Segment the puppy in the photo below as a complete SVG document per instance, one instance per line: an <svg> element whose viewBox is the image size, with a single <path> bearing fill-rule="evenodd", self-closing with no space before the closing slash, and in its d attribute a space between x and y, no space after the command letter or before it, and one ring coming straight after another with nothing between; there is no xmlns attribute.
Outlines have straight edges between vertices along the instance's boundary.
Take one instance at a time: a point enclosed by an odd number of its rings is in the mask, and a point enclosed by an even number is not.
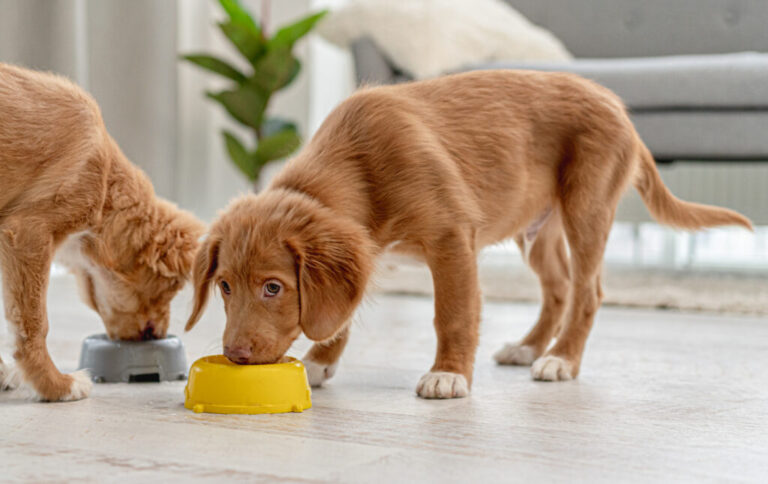
<svg viewBox="0 0 768 484"><path fill-rule="evenodd" d="M278 360L301 332L316 342L305 358L313 385L332 375L349 333L349 319L363 294L377 256L387 247L423 258L431 270L434 285L437 352L433 368L417 383L417 394L428 399L467 396L471 384L481 307L475 256L481 248L512 236L541 281L544 302L539 321L521 342L507 346L495 356L499 363L531 365L535 380L568 380L577 377L585 343L601 300L600 270L606 242L620 195L632 183L657 221L686 229L731 224L752 228L749 220L733 211L679 201L663 185L650 152L639 138L620 99L605 88L572 74L501 70L459 74L421 82L365 89L353 95L332 112L306 147L285 168L263 193L236 199L212 227L193 264L195 304L186 329L193 327L205 306L211 282L220 286L228 319L223 338L225 354L236 363L266 363Z"/></svg>
<svg viewBox="0 0 768 484"><path fill-rule="evenodd" d="M42 399L50 401L73 400L87 396L91 385L87 373L61 374L51 360L45 342L48 326L45 303L50 268L55 252L76 276L82 299L101 316L110 338L138 340L164 337L169 324L169 303L188 277L203 225L189 214L156 197L149 179L128 161L107 132L94 99L65 79L0 63L0 249L0 270L2 274L5 315L16 344L14 357L25 381L29 382ZM10 370L0 363L0 377L6 386L14 386Z"/></svg>

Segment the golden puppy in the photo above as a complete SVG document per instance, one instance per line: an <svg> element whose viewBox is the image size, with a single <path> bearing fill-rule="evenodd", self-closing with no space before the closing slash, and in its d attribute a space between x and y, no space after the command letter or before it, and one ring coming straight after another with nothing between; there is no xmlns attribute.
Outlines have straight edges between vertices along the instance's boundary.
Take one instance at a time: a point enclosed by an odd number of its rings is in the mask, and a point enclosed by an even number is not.
<svg viewBox="0 0 768 484"><path fill-rule="evenodd" d="M630 182L638 189L652 214L662 223L689 229L728 224L751 227L749 220L733 211L679 201L664 187L649 150L642 144L620 100L606 88L571 74L501 70L466 73L420 82L361 90L334 110L302 152L290 162L262 194L237 199L213 225L192 267L196 301L186 329L196 324L206 301L210 282L219 285L228 319L223 339L225 354L237 363L266 363L278 360L302 331L316 343L305 358L313 385L331 376L347 339L349 319L362 296L377 255L388 247L422 257L432 271L435 294L435 325L438 342L434 366L418 383L417 394L428 399L467 396L471 382L481 308L476 262L477 252L485 246L513 236L541 280L544 304L538 323L520 343L506 346L496 357L501 364L533 364L532 377L541 380L567 380L577 376L585 343L601 299L599 276L604 250L619 198Z"/></svg>
<svg viewBox="0 0 768 484"><path fill-rule="evenodd" d="M45 340L48 329L45 301L50 269L55 251L76 276L83 300L101 315L110 338L145 339L165 336L169 324L169 302L187 279L203 227L193 216L156 197L149 179L128 161L105 129L98 107L92 98L65 79L0 63L0 269L2 273L5 315L15 339L15 359L24 379L29 381L42 399L51 401L80 399L87 396L91 383L86 373L63 375L56 369L48 353ZM0 378L9 387L10 370L0 362Z"/></svg>

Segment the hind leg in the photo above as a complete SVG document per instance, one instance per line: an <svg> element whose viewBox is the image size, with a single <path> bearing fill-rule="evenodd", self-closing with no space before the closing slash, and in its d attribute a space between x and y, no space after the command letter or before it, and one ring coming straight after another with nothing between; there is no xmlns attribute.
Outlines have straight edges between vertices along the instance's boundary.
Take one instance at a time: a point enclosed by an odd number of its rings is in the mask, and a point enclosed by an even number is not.
<svg viewBox="0 0 768 484"><path fill-rule="evenodd" d="M21 382L21 379L19 373L16 368L6 363L0 358L0 391L12 390L18 388Z"/></svg>
<svg viewBox="0 0 768 484"><path fill-rule="evenodd" d="M518 342L505 344L494 356L496 363L510 365L531 365L535 359L544 353L560 326L565 310L569 286L569 264L560 216L556 211L539 231L527 256L527 260L530 266L539 277L542 296L542 308L537 322L525 337ZM521 236L515 239L525 256L525 246Z"/></svg>
<svg viewBox="0 0 768 484"><path fill-rule="evenodd" d="M15 338L15 358L17 366L25 381L29 382L43 400L52 401L75 400L86 397L92 385L86 372L78 372L72 375L64 375L59 372L50 358L45 341L48 330L46 303L46 294L53 252L53 239L43 223L17 220L4 226L0 232L0 263L2 267L3 293L6 317L11 332Z"/></svg>
<svg viewBox="0 0 768 484"><path fill-rule="evenodd" d="M602 298L602 291L600 285L600 273L604 251L613 218L615 208L608 208L610 204L592 204L587 207L579 207L574 203L563 214L563 223L571 252L571 288L567 314L555 344L541 357L535 361L531 369L533 378L539 380L553 381L574 379L578 374L585 345ZM563 206L569 205L564 201Z"/></svg>

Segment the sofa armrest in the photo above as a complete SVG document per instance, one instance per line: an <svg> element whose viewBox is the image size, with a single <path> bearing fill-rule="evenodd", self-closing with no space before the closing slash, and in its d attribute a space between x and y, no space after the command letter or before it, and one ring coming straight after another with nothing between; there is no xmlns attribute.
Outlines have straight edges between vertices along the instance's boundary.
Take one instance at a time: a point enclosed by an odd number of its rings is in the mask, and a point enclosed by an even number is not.
<svg viewBox="0 0 768 484"><path fill-rule="evenodd" d="M370 84L377 85L392 84L412 79L394 66L384 55L371 38L363 37L353 42L351 46L352 54L354 61L357 85Z"/></svg>

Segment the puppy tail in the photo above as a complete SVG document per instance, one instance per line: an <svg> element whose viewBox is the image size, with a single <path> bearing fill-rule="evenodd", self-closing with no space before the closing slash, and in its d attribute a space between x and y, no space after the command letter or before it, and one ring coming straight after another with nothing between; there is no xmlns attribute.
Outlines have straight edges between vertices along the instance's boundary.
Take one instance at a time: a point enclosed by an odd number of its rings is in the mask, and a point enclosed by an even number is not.
<svg viewBox="0 0 768 484"><path fill-rule="evenodd" d="M683 201L674 196L664 184L657 169L652 154L642 142L638 141L640 152L640 164L634 182L634 186L640 194L646 206L654 218L661 223L684 229L693 230L716 226L731 225L738 225L753 231L752 223L749 219L735 211L714 206Z"/></svg>

